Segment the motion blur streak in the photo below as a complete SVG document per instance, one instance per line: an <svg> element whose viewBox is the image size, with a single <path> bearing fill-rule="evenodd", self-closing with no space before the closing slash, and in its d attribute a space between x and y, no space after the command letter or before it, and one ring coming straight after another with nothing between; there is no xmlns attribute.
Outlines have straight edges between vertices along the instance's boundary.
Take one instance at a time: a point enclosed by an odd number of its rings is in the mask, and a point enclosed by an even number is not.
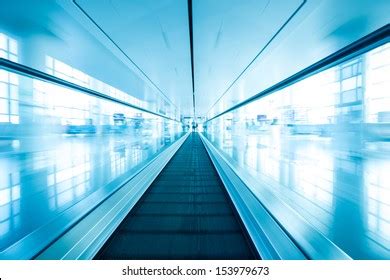
<svg viewBox="0 0 390 280"><path fill-rule="evenodd" d="M4 249L58 216L65 210L81 201L99 190L108 193L118 187L115 183L121 178L127 177L180 137L182 129L181 123L170 120L97 98L69 89L19 75L0 69L0 226L0 251ZM83 82L76 77L89 78L73 70L78 76L73 76L74 82ZM48 72L55 70L48 68Z"/></svg>

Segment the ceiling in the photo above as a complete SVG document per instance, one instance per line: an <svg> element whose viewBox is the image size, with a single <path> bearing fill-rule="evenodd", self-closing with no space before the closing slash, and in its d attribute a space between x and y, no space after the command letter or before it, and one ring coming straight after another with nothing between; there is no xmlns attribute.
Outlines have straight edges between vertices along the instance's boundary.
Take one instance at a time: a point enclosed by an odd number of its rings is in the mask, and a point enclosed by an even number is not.
<svg viewBox="0 0 390 280"><path fill-rule="evenodd" d="M179 108L183 115L192 115L193 110L191 60L188 11L188 0L157 0L103 0L99 1L75 0L78 6L115 44L153 83L158 89L160 93L164 95ZM193 14L194 81L196 113L204 116L210 108L223 94L245 68L300 5L303 0L292 0L288 1L278 0L228 0L222 1L198 0L193 2L192 10Z"/></svg>
<svg viewBox="0 0 390 280"><path fill-rule="evenodd" d="M117 48L124 52L127 58L139 68L158 89L159 93L165 96L183 112L191 112L192 104L192 86L189 32L188 25L187 1L167 0L140 0L136 1L120 0L102 0L98 1L78 0L74 1L101 29L115 43Z"/></svg>
<svg viewBox="0 0 390 280"><path fill-rule="evenodd" d="M262 0L235 0L217 1L201 0L194 2L194 36L195 80L197 107L197 112L201 115L205 115L212 105L219 99L270 40L299 6L303 2L299 0L280 1Z"/></svg>
<svg viewBox="0 0 390 280"><path fill-rule="evenodd" d="M210 117L228 108L291 75L379 27L390 18L385 12L389 5L387 1L378 0L378 5L372 5L369 0L358 1L359 5L351 0L310 0L306 1L300 0L192 0L102 0L98 1L77 0L73 2L110 42L115 54L121 52L139 71L140 75L155 87L159 94L178 108L183 116L192 116L194 104L196 115ZM355 20L354 33L336 38L331 36L338 28ZM192 3L193 47L193 74L191 64L190 32L188 3ZM192 83L194 81L194 103Z"/></svg>

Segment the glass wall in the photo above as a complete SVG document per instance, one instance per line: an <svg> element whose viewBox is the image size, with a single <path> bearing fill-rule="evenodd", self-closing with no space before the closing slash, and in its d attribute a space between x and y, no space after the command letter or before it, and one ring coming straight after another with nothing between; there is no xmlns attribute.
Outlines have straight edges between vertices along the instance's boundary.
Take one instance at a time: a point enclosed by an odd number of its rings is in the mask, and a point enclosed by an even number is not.
<svg viewBox="0 0 390 280"><path fill-rule="evenodd" d="M299 214L353 258L364 259L390 258L390 153L390 42L362 55L300 81L290 86L259 99L245 106L223 115L204 124L204 135L237 166L244 167L250 174L258 179L258 188L273 192Z"/></svg>
<svg viewBox="0 0 390 280"><path fill-rule="evenodd" d="M182 127L181 123L137 110L117 103L98 98L70 89L12 73L5 70L0 71L0 252L46 224L60 217L62 212L77 204L80 210L76 215L81 215L93 205L85 205L86 200L93 196L95 204L113 190L122 182L176 140L182 135Z"/></svg>

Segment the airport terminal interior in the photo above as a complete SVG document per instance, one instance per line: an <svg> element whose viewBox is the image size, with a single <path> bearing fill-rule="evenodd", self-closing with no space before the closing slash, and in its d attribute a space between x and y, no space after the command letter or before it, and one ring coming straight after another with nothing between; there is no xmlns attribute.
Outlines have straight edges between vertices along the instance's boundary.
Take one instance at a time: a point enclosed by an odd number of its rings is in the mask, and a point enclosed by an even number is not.
<svg viewBox="0 0 390 280"><path fill-rule="evenodd" d="M215 259L311 260L390 259L390 2L385 0L98 0L1 0L0 5L0 259L102 260L131 259Z"/></svg>

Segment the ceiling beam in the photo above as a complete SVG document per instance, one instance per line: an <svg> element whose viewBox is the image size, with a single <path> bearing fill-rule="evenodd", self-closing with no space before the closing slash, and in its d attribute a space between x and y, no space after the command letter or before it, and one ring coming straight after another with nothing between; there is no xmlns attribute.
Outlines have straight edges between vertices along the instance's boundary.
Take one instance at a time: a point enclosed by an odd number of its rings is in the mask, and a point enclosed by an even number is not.
<svg viewBox="0 0 390 280"><path fill-rule="evenodd" d="M188 6L188 16L189 28L190 44L191 62L191 66L192 86L192 90L193 108L193 116L195 119L195 95L194 76L194 60L193 41L193 27L192 8L192 0L187 0Z"/></svg>

